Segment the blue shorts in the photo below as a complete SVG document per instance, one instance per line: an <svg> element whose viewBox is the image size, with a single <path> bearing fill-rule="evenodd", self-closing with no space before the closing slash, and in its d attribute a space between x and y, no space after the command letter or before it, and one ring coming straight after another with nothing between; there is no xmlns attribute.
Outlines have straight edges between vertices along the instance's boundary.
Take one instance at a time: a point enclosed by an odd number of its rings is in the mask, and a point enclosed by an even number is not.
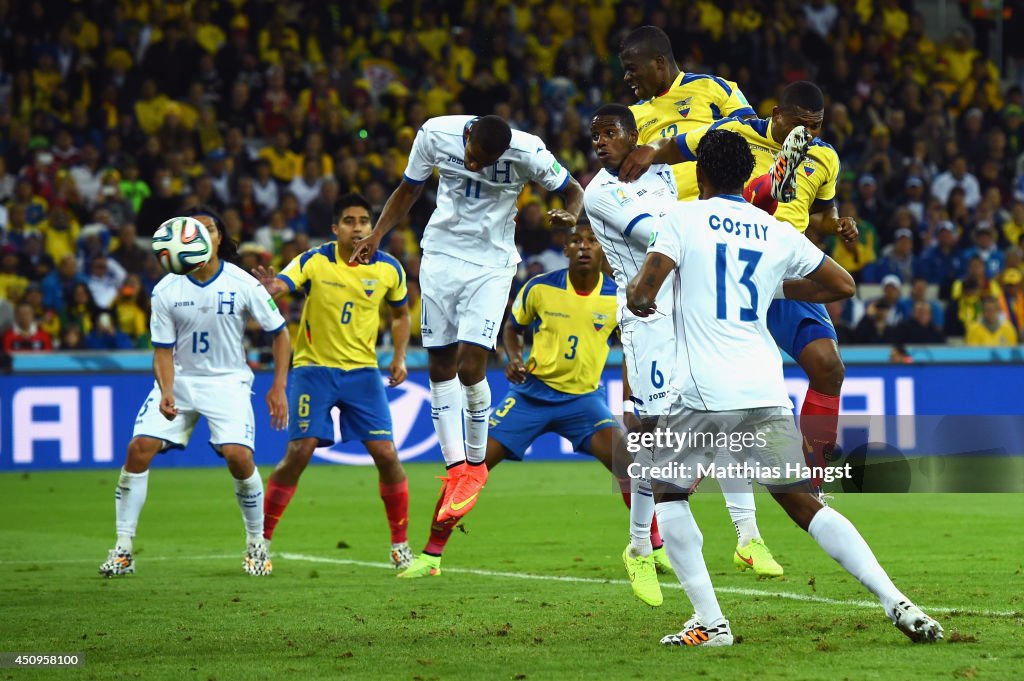
<svg viewBox="0 0 1024 681"><path fill-rule="evenodd" d="M807 345L813 341L822 338L828 338L838 342L835 330L824 305L785 299L775 299L770 304L767 315L767 326L777 345L795 360L799 360L799 356Z"/></svg>
<svg viewBox="0 0 1024 681"><path fill-rule="evenodd" d="M337 405L340 412L339 418L342 441L393 440L390 409L379 370L371 367L349 370L318 366L304 366L293 369L289 389L289 441L313 437L317 438L319 447L334 445L334 426L330 410Z"/></svg>
<svg viewBox="0 0 1024 681"><path fill-rule="evenodd" d="M576 451L585 451L592 435L601 429L620 426L607 406L605 394L601 389L557 402L549 402L526 394L513 386L491 414L488 435L503 445L512 459L522 460L528 447L543 433L553 432L569 440Z"/></svg>

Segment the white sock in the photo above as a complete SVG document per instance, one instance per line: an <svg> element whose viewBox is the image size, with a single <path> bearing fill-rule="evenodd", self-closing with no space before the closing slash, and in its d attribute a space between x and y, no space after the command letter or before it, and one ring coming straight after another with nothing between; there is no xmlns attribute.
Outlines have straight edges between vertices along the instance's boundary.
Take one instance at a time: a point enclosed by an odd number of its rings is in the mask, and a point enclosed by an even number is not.
<svg viewBox="0 0 1024 681"><path fill-rule="evenodd" d="M132 551L132 541L135 536L139 517L147 496L149 470L139 473L131 473L122 468L115 492L115 507L116 519L117 547Z"/></svg>
<svg viewBox="0 0 1024 681"><path fill-rule="evenodd" d="M463 386L464 404L464 417L466 457L470 463L481 463L485 460L488 431L488 422L491 403L491 392L486 379L470 386Z"/></svg>
<svg viewBox="0 0 1024 681"><path fill-rule="evenodd" d="M632 557L649 556L654 551L651 539L651 526L655 508L655 504L649 481L643 480L634 480L635 488L631 493L630 504L630 553Z"/></svg>
<svg viewBox="0 0 1024 681"><path fill-rule="evenodd" d="M746 547L751 540L760 538L756 520L755 498L753 492L740 492L723 490L726 506L737 533L738 543L741 547Z"/></svg>
<svg viewBox="0 0 1024 681"><path fill-rule="evenodd" d="M431 410L434 426L446 465L450 467L466 460L462 430L463 425L461 417L462 397L461 385L456 377L446 381L436 382L430 381Z"/></svg>
<svg viewBox="0 0 1024 681"><path fill-rule="evenodd" d="M655 507L660 531L663 537L667 554L679 580L691 602L699 621L706 626L715 626L724 620L702 553L703 537L697 525L687 501L658 502Z"/></svg>
<svg viewBox="0 0 1024 681"><path fill-rule="evenodd" d="M896 603L907 599L895 586L876 558L868 545L851 522L838 512L830 507L824 507L816 513L809 524L808 532L826 552L877 597L888 614Z"/></svg>
<svg viewBox="0 0 1024 681"><path fill-rule="evenodd" d="M255 468L253 474L248 478L243 480L235 479L235 487L237 500L242 513L248 539L250 543L262 542L264 519L264 500L263 485L259 471Z"/></svg>

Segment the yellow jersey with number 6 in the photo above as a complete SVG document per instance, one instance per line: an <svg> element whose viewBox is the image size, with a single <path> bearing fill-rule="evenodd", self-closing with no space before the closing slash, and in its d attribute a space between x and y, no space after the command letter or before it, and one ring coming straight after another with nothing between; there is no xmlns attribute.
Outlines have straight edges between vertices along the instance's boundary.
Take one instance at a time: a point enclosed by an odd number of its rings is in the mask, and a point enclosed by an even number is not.
<svg viewBox="0 0 1024 681"><path fill-rule="evenodd" d="M638 144L647 144L656 139L673 137L711 124L720 119L733 116L754 116L755 112L735 83L707 74L680 73L673 85L663 94L631 106L639 132ZM673 167L679 201L694 200L698 197L695 169L691 164L678 164Z"/></svg>

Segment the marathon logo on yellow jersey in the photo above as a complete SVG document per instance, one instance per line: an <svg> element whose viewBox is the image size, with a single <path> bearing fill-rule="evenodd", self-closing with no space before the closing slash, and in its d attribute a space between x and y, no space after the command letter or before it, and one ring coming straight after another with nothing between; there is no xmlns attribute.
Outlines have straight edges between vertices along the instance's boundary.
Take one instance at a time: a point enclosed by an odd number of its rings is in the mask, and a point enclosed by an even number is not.
<svg viewBox="0 0 1024 681"><path fill-rule="evenodd" d="M691 103L692 97L688 97L683 100L674 103L680 116L686 118L690 111L691 107Z"/></svg>
<svg viewBox="0 0 1024 681"><path fill-rule="evenodd" d="M609 316L608 315L595 312L592 313L593 319L593 324L595 331L601 331L606 324L608 320Z"/></svg>
<svg viewBox="0 0 1024 681"><path fill-rule="evenodd" d="M647 128L652 126L658 124L659 119L655 118L644 123L638 128L638 132L643 132Z"/></svg>

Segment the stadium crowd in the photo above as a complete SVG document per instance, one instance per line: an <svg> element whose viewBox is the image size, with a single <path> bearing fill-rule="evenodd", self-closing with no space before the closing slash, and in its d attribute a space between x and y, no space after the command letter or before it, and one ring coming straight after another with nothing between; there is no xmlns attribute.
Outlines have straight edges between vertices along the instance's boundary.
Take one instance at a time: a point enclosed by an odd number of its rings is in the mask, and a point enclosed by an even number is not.
<svg viewBox="0 0 1024 681"><path fill-rule="evenodd" d="M353 190L366 196L377 214L401 178L416 131L427 118L448 113L495 113L540 137L584 187L600 167L590 150L589 115L607 100L630 104L616 50L626 32L648 22L668 31L683 71L708 72L736 82L761 115L769 115L782 87L796 80L814 80L827 94L824 139L835 147L844 163L838 192L841 215L855 216L862 236L854 245L823 238L819 243L861 283L861 297L829 307L842 343L943 343L952 336L974 345L1016 345L1024 326L1022 255L1024 228L1024 100L1020 84L1005 84L987 52L986 17L974 1L963 5L976 30L958 29L941 39L928 35L912 0L700 0L678 7L668 2L575 1L318 3L249 0L13 1L0 3L0 327L4 351L148 348L148 293L163 273L148 249L148 238L162 221L198 204L216 209L239 246L243 268L270 263L279 269L301 251L331 237L332 207L337 196ZM559 198L529 186L520 197L517 238L524 259L519 278L565 266L564 233L545 224L545 210L560 207ZM414 339L419 323L419 238L434 205L425 199L383 246L407 268ZM1005 35L1024 28L1020 14L1005 16ZM1022 45L1009 44L1007 59L1019 64ZM296 297L286 315L296 323L302 302ZM264 342L253 329L254 348Z"/></svg>

